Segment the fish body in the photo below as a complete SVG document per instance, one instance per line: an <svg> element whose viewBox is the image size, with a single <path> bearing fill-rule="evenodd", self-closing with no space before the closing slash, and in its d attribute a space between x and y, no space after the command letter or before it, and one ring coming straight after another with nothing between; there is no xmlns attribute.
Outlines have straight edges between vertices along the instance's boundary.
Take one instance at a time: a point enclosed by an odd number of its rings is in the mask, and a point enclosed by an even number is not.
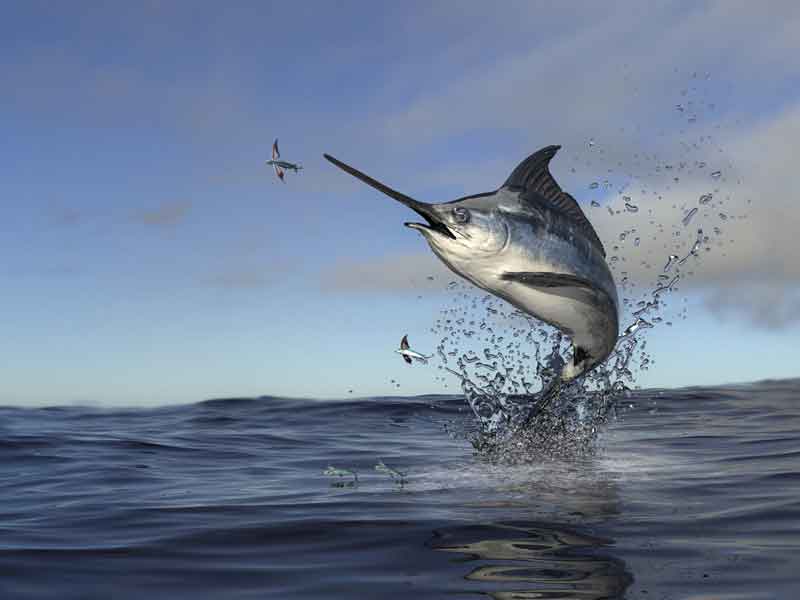
<svg viewBox="0 0 800 600"><path fill-rule="evenodd" d="M559 381L570 381L592 369L605 360L616 346L619 325L617 289L605 258L605 250L596 232L573 197L562 191L547 168L560 146L548 146L523 160L499 189L442 203L432 204L417 201L388 187L330 156L324 156L339 167L411 208L425 219L426 223L405 223L424 236L434 254L455 273L483 289L505 300L518 309L556 327L571 338L573 346L572 361L562 366Z"/></svg>
<svg viewBox="0 0 800 600"><path fill-rule="evenodd" d="M266 160L265 164L272 166L281 168L285 170L291 170L297 172L303 168L300 165L286 161L278 160Z"/></svg>
<svg viewBox="0 0 800 600"><path fill-rule="evenodd" d="M413 359L426 365L428 360L433 356L431 355L423 355L412 350L402 350L398 349L394 351L400 354L403 356L407 363L411 364L412 360Z"/></svg>
<svg viewBox="0 0 800 600"><path fill-rule="evenodd" d="M428 359L432 358L432 355L424 355L411 349L408 342L407 335L404 335L401 340L400 347L394 352L401 354L408 364L412 364L412 359L427 365Z"/></svg>
<svg viewBox="0 0 800 600"><path fill-rule="evenodd" d="M358 482L358 476L356 471L352 469L338 468L329 465L323 472L323 475L335 477L341 477L350 476L354 478L354 482Z"/></svg>

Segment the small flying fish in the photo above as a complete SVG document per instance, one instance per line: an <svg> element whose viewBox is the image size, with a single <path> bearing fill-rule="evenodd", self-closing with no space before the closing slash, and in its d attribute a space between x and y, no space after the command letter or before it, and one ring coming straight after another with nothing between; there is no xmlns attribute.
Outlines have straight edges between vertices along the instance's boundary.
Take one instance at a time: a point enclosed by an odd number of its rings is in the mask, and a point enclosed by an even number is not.
<svg viewBox="0 0 800 600"><path fill-rule="evenodd" d="M323 475L330 476L339 476L337 477L352 476L355 483L359 482L357 474L355 470L347 469L342 469L334 467L329 465L323 472Z"/></svg>
<svg viewBox="0 0 800 600"><path fill-rule="evenodd" d="M412 358L427 365L427 360L431 358L434 355L424 355L410 349L407 337L407 335L404 335L400 343L400 348L394 351L404 356L402 357L408 364L412 364Z"/></svg>
<svg viewBox="0 0 800 600"><path fill-rule="evenodd" d="M264 162L273 167L278 178L285 183L285 179L284 178L286 170L291 170L296 173L303 168L301 165L282 160L280 160L280 153L278 145L278 139L276 138L273 143L272 148L272 159Z"/></svg>
<svg viewBox="0 0 800 600"><path fill-rule="evenodd" d="M374 466L375 471L382 473L388 474L394 481L402 485L406 482L406 474L396 469L394 469L385 464L382 459Z"/></svg>

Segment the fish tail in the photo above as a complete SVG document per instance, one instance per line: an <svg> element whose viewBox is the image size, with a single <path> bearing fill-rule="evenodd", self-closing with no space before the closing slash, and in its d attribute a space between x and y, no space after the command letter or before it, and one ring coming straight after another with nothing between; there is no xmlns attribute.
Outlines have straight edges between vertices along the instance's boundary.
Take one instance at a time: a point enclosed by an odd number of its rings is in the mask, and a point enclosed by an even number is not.
<svg viewBox="0 0 800 600"><path fill-rule="evenodd" d="M532 406L529 414L523 424L523 428L528 428L540 416L547 412L553 401L559 397L563 381L560 377L554 377L543 390L538 393L536 401Z"/></svg>

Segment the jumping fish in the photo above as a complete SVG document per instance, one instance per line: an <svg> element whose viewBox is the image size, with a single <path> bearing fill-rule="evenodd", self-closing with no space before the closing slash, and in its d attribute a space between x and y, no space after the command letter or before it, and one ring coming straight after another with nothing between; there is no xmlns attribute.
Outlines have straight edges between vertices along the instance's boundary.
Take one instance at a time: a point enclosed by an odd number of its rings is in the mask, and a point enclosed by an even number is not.
<svg viewBox="0 0 800 600"><path fill-rule="evenodd" d="M617 289L605 258L606 254L598 235L574 198L562 190L549 171L549 163L561 146L554 145L543 148L522 161L499 189L442 203L423 203L390 188L326 153L325 158L336 166L412 209L425 219L425 223L405 223L423 235L434 253L454 272L479 287L505 300L515 307L559 329L572 339L572 359L562 366L556 382L567 382L584 374L603 362L613 350L617 342L619 322Z"/></svg>

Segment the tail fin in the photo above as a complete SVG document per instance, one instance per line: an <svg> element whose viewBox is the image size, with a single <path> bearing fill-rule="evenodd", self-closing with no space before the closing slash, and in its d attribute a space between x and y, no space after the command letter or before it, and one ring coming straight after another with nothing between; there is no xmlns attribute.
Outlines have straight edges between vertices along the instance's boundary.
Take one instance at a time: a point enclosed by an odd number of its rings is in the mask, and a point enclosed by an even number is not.
<svg viewBox="0 0 800 600"><path fill-rule="evenodd" d="M587 368L591 363L591 355L584 348L573 345L573 357L572 364L566 364L563 368L560 376L562 381L567 382L575 379L586 372Z"/></svg>
<svg viewBox="0 0 800 600"><path fill-rule="evenodd" d="M562 381L560 377L554 377L537 395L536 402L531 406L529 414L525 419L522 427L527 428L531 426L539 416L548 411L551 404L559 396L561 389Z"/></svg>

